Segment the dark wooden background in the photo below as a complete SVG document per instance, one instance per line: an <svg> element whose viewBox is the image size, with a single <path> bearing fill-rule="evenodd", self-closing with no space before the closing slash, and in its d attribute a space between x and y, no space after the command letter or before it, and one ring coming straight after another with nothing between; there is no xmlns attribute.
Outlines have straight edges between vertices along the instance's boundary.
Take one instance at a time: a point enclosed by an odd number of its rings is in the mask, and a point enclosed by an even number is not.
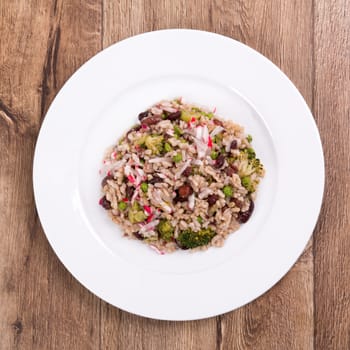
<svg viewBox="0 0 350 350"><path fill-rule="evenodd" d="M348 0L257 0L253 1L205 0L144 0L65 0L0 0L0 349L196 349L200 350L225 349L299 350L308 349L350 349L350 156L350 121L350 8ZM298 87L312 109L322 137L326 162L326 185L323 208L312 240L292 270L271 290L254 302L233 312L205 320L190 322L165 322L141 318L116 309L97 298L75 281L58 260L47 242L36 213L32 187L32 169L33 153L37 135L47 109L57 92L74 71L89 58L112 43L140 32L175 27L194 28L216 32L239 40L264 54L282 69ZM316 174L305 174L305 181L311 181ZM301 215L296 207L295 220Z"/></svg>

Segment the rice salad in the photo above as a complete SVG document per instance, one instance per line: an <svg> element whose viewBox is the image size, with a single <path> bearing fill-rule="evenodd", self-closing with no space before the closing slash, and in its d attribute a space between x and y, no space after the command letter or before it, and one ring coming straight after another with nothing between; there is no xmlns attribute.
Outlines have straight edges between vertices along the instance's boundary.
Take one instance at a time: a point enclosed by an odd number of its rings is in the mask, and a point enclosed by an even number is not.
<svg viewBox="0 0 350 350"><path fill-rule="evenodd" d="M99 203L109 214L113 221L120 225L125 236L142 241L161 254L181 249L203 250L210 246L221 247L227 236L249 220L254 209L254 202L258 185L264 174L264 168L251 145L252 137L245 134L243 127L229 120L224 120L208 109L187 103L180 98L169 101L161 101L138 115L139 123L126 132L115 145L107 150L101 171L103 195Z"/></svg>

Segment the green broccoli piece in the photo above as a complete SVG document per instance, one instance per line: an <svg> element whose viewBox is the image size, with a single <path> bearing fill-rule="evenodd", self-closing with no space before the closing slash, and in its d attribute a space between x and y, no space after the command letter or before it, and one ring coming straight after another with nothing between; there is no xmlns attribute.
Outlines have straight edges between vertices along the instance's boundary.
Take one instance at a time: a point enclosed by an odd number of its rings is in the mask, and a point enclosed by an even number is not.
<svg viewBox="0 0 350 350"><path fill-rule="evenodd" d="M216 234L215 232L214 232L210 229L203 229L198 232L193 232L193 231L189 229L187 230L181 231L177 238L177 242L179 246L183 249L192 249L200 246L204 246L209 244L212 239Z"/></svg>
<svg viewBox="0 0 350 350"><path fill-rule="evenodd" d="M217 159L218 155L218 152L214 151L212 151L210 155L211 159L213 159L213 160Z"/></svg>
<svg viewBox="0 0 350 350"><path fill-rule="evenodd" d="M168 242L172 240L174 232L174 228L173 227L168 220L161 220L159 224L157 226L157 230L159 234L162 239Z"/></svg>
<svg viewBox="0 0 350 350"><path fill-rule="evenodd" d="M238 173L241 178L246 176L250 176L251 174L256 173L259 175L263 175L263 166L260 161L256 156L254 151L251 147L246 149L242 150L237 158L238 162L238 166L239 168Z"/></svg>
<svg viewBox="0 0 350 350"><path fill-rule="evenodd" d="M223 136L222 137L222 133L215 135L213 139L213 142L218 145L221 145Z"/></svg>
<svg viewBox="0 0 350 350"><path fill-rule="evenodd" d="M249 176L245 176L241 178L241 182L243 187L245 187L248 191L249 192L251 193L255 191L255 189L250 177Z"/></svg>
<svg viewBox="0 0 350 350"><path fill-rule="evenodd" d="M128 205L124 202L122 201L118 203L118 209L122 211L126 210L127 206Z"/></svg>
<svg viewBox="0 0 350 350"><path fill-rule="evenodd" d="M181 111L181 115L180 119L186 122L189 122L193 116L194 118L195 116L194 114L187 111L183 111L185 110Z"/></svg>
<svg viewBox="0 0 350 350"><path fill-rule="evenodd" d="M171 145L167 142L164 144L164 151L167 152L171 152L173 149Z"/></svg>
<svg viewBox="0 0 350 350"><path fill-rule="evenodd" d="M208 118L208 119L212 119L214 115L214 113L210 112L207 113L205 112L202 114Z"/></svg>
<svg viewBox="0 0 350 350"><path fill-rule="evenodd" d="M245 149L246 153L247 151L248 159L254 159L256 156L255 152L253 148L249 148Z"/></svg>
<svg viewBox="0 0 350 350"><path fill-rule="evenodd" d="M233 187L229 185L227 185L223 187L223 192L225 196L226 197L232 197L233 195Z"/></svg>
<svg viewBox="0 0 350 350"><path fill-rule="evenodd" d="M148 190L148 184L146 182L142 182L144 183L141 183L140 187L143 192L146 193Z"/></svg>
<svg viewBox="0 0 350 350"><path fill-rule="evenodd" d="M247 135L246 140L250 143L251 143L253 139L251 135Z"/></svg>
<svg viewBox="0 0 350 350"><path fill-rule="evenodd" d="M181 153L176 154L173 158L173 161L176 163L180 163L178 162L182 161L182 157Z"/></svg>
<svg viewBox="0 0 350 350"><path fill-rule="evenodd" d="M198 216L197 219L198 223L201 224L203 223L203 218L200 216Z"/></svg>
<svg viewBox="0 0 350 350"><path fill-rule="evenodd" d="M176 125L174 125L174 131L177 136L181 136L183 133L183 131Z"/></svg>
<svg viewBox="0 0 350 350"><path fill-rule="evenodd" d="M147 217L146 215L139 204L136 202L134 202L134 203L130 209L129 210L128 217L129 221L133 224L135 223L139 223L145 221Z"/></svg>
<svg viewBox="0 0 350 350"><path fill-rule="evenodd" d="M145 140L145 146L153 152L151 153L158 155L162 152L163 148L163 145L164 137L160 135L148 135Z"/></svg>
<svg viewBox="0 0 350 350"><path fill-rule="evenodd" d="M136 140L135 141L135 145L144 146L145 144L145 140L146 142L147 135L144 135L140 137Z"/></svg>

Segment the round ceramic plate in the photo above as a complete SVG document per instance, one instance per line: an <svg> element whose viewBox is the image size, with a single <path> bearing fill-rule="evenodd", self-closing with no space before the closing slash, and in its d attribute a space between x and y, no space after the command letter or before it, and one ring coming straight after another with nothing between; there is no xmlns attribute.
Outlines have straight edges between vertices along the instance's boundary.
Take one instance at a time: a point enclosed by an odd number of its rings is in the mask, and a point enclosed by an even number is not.
<svg viewBox="0 0 350 350"><path fill-rule="evenodd" d="M228 312L253 300L273 286L292 266L302 252L311 235L320 210L324 184L324 160L318 131L311 113L297 89L277 67L259 53L232 39L212 33L190 30L165 30L138 35L111 46L88 61L72 76L57 95L47 114L38 138L34 161L34 187L36 203L41 222L50 244L66 268L89 290L109 303L129 312L148 317L167 320L188 320L204 318ZM123 238L119 227L113 223L97 202L101 195L99 169L105 149L117 141L124 131L136 122L138 113L159 100L180 97L189 102L217 109L218 115L235 121L244 126L247 133L253 135L253 145L266 168L266 175L259 188L255 210L249 222L229 237L223 248L211 248L203 252L178 251L172 254L159 255L140 242Z"/></svg>

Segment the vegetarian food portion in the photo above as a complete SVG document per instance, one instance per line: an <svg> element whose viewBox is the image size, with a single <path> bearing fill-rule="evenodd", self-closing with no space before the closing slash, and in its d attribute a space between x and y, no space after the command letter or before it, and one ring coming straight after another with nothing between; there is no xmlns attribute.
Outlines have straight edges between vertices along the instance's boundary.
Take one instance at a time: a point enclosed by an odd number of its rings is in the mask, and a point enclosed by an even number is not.
<svg viewBox="0 0 350 350"><path fill-rule="evenodd" d="M138 115L139 123L126 132L116 145L110 148L106 153L101 171L103 196L100 200L100 205L108 211L113 221L121 226L126 236L140 240L161 254L179 249L205 249L209 246L222 246L226 237L249 220L254 209L254 200L259 183L264 174L264 168L251 145L252 137L244 133L244 128L230 121L221 119L212 111L176 99L158 103Z"/></svg>

